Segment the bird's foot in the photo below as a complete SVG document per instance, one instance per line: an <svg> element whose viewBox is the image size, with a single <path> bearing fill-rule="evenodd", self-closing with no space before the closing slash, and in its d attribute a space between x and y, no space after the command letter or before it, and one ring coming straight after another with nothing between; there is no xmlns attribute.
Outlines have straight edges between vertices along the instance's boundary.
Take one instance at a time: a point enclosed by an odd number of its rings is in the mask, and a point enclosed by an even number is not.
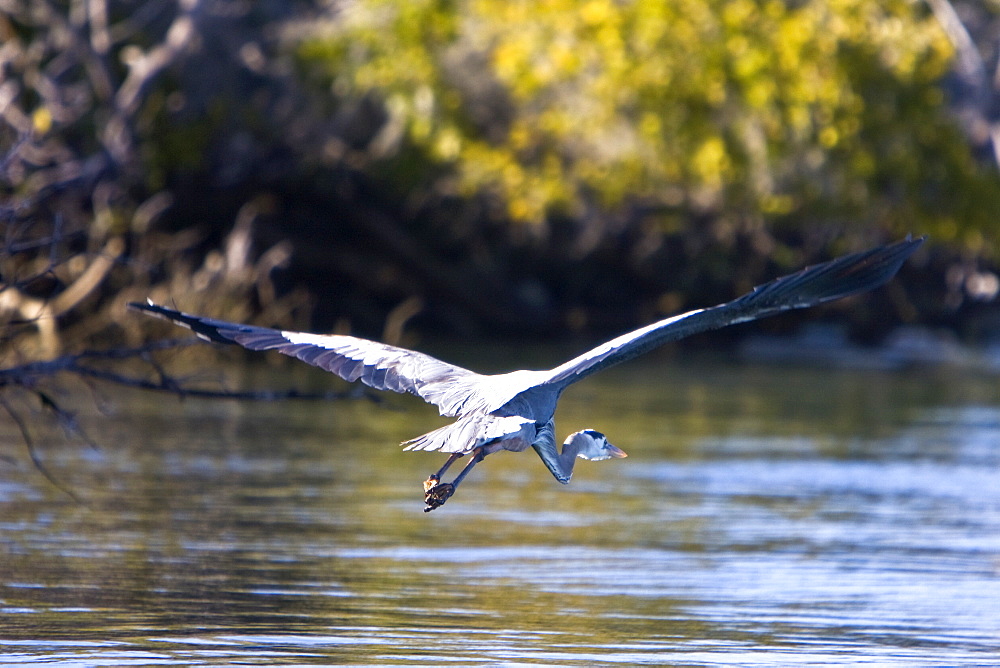
<svg viewBox="0 0 1000 668"><path fill-rule="evenodd" d="M441 483L433 486L426 491L425 496L425 500L426 506L423 512L429 512L444 504L453 494L455 490L454 484L449 483Z"/></svg>
<svg viewBox="0 0 1000 668"><path fill-rule="evenodd" d="M423 487L425 494L429 493L431 489L438 485L440 481L440 477L436 474L432 474L423 483Z"/></svg>

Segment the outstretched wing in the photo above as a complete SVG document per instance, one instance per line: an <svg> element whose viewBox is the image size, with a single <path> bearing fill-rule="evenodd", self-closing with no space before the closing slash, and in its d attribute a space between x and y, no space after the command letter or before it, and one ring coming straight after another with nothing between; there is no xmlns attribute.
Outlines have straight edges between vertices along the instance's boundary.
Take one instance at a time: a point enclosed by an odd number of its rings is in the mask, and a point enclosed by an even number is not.
<svg viewBox="0 0 1000 668"><path fill-rule="evenodd" d="M924 237L914 239L908 238L904 241L849 255L799 271L754 288L751 292L733 301L718 306L693 311L662 320L611 340L552 370L545 383L565 386L606 367L625 361L670 341L678 340L697 333L757 319L793 309L804 308L870 290L885 283L895 275L903 263L924 241Z"/></svg>
<svg viewBox="0 0 1000 668"><path fill-rule="evenodd" d="M340 335L321 335L284 331L240 324L196 316L150 303L130 303L129 307L158 316L190 329L203 339L221 343L237 344L254 351L272 350L291 356L335 374L348 381L359 381L375 389L414 394L439 407L441 414L448 416L458 415L474 390L481 385L484 377L466 369L448 364L428 355L360 338Z"/></svg>

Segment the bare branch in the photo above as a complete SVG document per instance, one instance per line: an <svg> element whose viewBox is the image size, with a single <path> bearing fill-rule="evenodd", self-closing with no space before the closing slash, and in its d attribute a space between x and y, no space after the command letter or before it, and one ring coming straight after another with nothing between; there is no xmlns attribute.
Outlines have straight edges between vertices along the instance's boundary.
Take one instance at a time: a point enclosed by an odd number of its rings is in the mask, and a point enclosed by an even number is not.
<svg viewBox="0 0 1000 668"><path fill-rule="evenodd" d="M969 85L980 88L989 80L985 64L972 38L955 9L949 0L927 0L935 16L955 48L958 56L958 72Z"/></svg>
<svg viewBox="0 0 1000 668"><path fill-rule="evenodd" d="M995 163L1000 167L1000 118L997 119L995 110L1000 92L1000 60L992 76L988 71L987 66L973 38L950 0L927 0L928 4L954 47L957 55L956 72L963 82L972 91L970 107L964 110L966 115L971 115L965 121L973 142L990 143Z"/></svg>
<svg viewBox="0 0 1000 668"><path fill-rule="evenodd" d="M82 499L62 483L51 473L38 453L31 435L26 423L22 416L0 395L0 406L6 411L20 431L30 459L37 470L46 478L48 482L78 503L86 505Z"/></svg>
<svg viewBox="0 0 1000 668"><path fill-rule="evenodd" d="M125 244L119 237L112 237L106 244L104 249L93 258L88 266L69 287L50 300L40 299L29 296L15 286L0 283L0 314L7 312L17 313L23 320L33 322L39 330L44 350L49 354L53 354L60 348L55 319L75 306L100 285L125 249ZM50 263L48 271L59 261L55 253L56 244L53 242L50 253ZM59 232L58 225L52 238L58 238Z"/></svg>
<svg viewBox="0 0 1000 668"><path fill-rule="evenodd" d="M138 347L120 348L63 355L52 360L33 362L5 369L0 369L0 388L15 386L34 388L41 379L49 378L61 373L67 373L86 378L93 378L126 387L165 392L181 397L273 401L292 399L303 400L331 400L363 397L372 401L379 401L379 397L366 391L353 388L346 391L307 392L296 389L247 391L219 390L196 387L191 387L168 374L148 356L152 352L204 342L194 337L182 339L172 339L153 342ZM119 361L128 359L139 359L149 364L158 375L158 380L126 375L90 365L91 361Z"/></svg>
<svg viewBox="0 0 1000 668"><path fill-rule="evenodd" d="M37 450L31 427L22 414L8 400L6 394L18 390L38 399L42 408L52 416L68 438L82 441L97 450L98 444L83 429L74 413L64 408L54 399L53 394L41 386L64 373L79 378L93 390L92 381L98 381L123 387L168 393L182 398L191 397L199 398L264 401L299 400L329 400L357 398L379 401L378 397L365 389L353 386L348 391L307 392L296 389L235 391L194 386L169 374L153 359L152 354L157 351L176 348L202 342L194 337L156 341L140 346L87 351L64 355L47 361L33 362L0 370L0 407L9 415L19 431L33 465L50 483L79 503L85 503L79 496L66 487L47 467ZM140 360L153 370L155 378L126 374L104 368L101 364L122 362L127 360Z"/></svg>

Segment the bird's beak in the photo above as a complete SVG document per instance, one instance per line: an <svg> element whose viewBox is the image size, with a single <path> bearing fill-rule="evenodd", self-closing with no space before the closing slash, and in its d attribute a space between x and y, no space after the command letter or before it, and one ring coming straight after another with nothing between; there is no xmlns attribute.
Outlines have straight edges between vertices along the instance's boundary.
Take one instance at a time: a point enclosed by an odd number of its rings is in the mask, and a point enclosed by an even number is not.
<svg viewBox="0 0 1000 668"><path fill-rule="evenodd" d="M628 456L626 452L609 443L608 444L608 450L611 456L617 458L624 458Z"/></svg>

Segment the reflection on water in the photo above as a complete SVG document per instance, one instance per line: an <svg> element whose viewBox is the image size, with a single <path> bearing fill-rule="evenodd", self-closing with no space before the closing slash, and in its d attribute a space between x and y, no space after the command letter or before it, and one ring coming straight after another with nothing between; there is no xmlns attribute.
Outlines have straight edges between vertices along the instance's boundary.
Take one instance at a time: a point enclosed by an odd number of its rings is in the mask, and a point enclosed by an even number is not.
<svg viewBox="0 0 1000 668"><path fill-rule="evenodd" d="M1000 650L1000 411L994 379L945 374L886 374L651 361L608 371L566 393L556 420L561 435L586 426L601 429L632 456L607 463L582 463L568 488L554 482L533 453L495 455L482 464L442 510L423 514L420 482L441 464L441 455L402 452L392 445L444 423L420 402L395 397L386 405L209 403L120 394L109 397L110 416L81 402L81 419L100 450L52 436L38 446L49 468L85 501L77 504L47 484L28 462L13 426L0 423L2 454L14 462L0 462L0 655L5 663L129 665L373 663L383 665L453 664L857 664L991 664Z"/></svg>

